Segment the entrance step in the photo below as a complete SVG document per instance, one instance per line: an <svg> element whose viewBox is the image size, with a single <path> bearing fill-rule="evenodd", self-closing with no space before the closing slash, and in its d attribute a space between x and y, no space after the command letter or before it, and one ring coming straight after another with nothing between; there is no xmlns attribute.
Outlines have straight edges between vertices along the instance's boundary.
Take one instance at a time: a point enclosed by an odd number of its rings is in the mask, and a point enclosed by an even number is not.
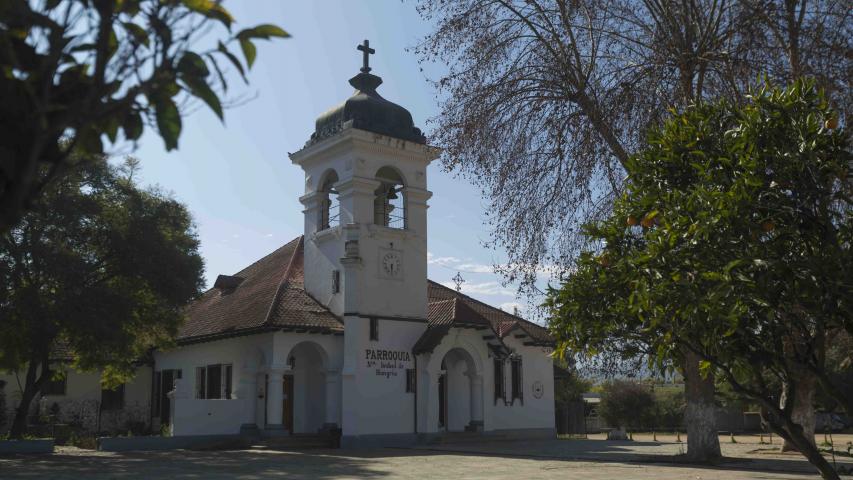
<svg viewBox="0 0 853 480"><path fill-rule="evenodd" d="M427 443L432 445L445 444L470 443L487 442L505 440L509 440L510 438L502 434L495 434L491 433L485 434L481 432L446 432L431 438Z"/></svg>
<svg viewBox="0 0 853 480"><path fill-rule="evenodd" d="M254 442L251 448L259 450L291 450L321 448L336 448L337 438L330 434L322 433L324 434L298 434L266 437Z"/></svg>

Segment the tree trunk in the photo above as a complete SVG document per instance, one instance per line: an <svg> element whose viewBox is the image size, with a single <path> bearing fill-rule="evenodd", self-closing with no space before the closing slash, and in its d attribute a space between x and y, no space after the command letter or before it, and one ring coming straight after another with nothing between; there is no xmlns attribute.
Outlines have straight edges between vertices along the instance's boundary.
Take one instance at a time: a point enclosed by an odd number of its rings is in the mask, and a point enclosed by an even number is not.
<svg viewBox="0 0 853 480"><path fill-rule="evenodd" d="M816 378L805 371L801 371L792 379L797 383L794 391L793 406L791 410L791 420L802 427L804 439L816 448L815 437L815 426L816 422L814 404L814 399L816 388ZM794 442L788 439L783 442L782 452L793 451L799 451ZM784 408L788 389L783 389L783 393L780 402L780 407Z"/></svg>
<svg viewBox="0 0 853 480"><path fill-rule="evenodd" d="M774 421L771 421L771 425L774 430L784 438L786 442L790 442L794 447L806 457L810 463L816 467L820 473L822 478L828 480L840 480L839 475L832 466L821 453L813 441L815 436L807 437L804 433L802 427L791 418L783 418L775 417L782 425L773 425ZM782 415L785 414L783 410Z"/></svg>
<svg viewBox="0 0 853 480"><path fill-rule="evenodd" d="M722 457L716 425L716 407L714 401L714 377L710 373L707 378L702 377L699 371L700 358L692 352L686 352L683 358L684 362L683 369L685 381L685 393L686 399L685 422L687 429L687 458L692 461L701 462L709 462Z"/></svg>
<svg viewBox="0 0 853 480"><path fill-rule="evenodd" d="M22 393L21 399L16 409L14 420L9 433L9 437L13 439L22 439L27 430L27 419L30 403L38 392L36 385L36 378L38 367L38 362L29 362L26 375L24 389Z"/></svg>

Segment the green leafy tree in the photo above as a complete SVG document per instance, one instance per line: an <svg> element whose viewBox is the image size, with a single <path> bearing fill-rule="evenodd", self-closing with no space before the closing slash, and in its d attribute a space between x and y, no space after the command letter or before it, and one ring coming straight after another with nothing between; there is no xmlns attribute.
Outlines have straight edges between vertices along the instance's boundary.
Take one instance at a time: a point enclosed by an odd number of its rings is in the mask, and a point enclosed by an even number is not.
<svg viewBox="0 0 853 480"><path fill-rule="evenodd" d="M600 251L581 254L575 271L562 286L549 292L552 330L564 347L592 355L614 343L632 345L654 354L653 366L663 370L675 367L686 352L701 359L702 374L720 376L736 394L759 405L772 428L807 457L826 478L838 478L794 415L804 375L810 376L833 398L853 412L853 401L834 381L825 363L826 340L840 331L853 332L853 219L853 186L848 175L853 159L847 132L838 128L837 116L811 81L797 81L788 89L761 88L753 93L742 107L725 102L692 106L649 135L649 146L628 162L628 188L606 220L587 226L586 233L601 246Z"/></svg>
<svg viewBox="0 0 853 480"><path fill-rule="evenodd" d="M245 72L256 60L256 47L252 40L289 36L283 29L269 23L231 33L235 20L217 0L3 0L0 7L0 113L0 234L11 228L48 183L64 173L71 151L97 156L104 152L105 145L138 140L147 125L156 129L169 151L177 148L182 126L180 105L190 98L201 99L222 119L224 107L219 95L227 90L225 68L230 65L246 80ZM242 51L245 64L231 52L237 43ZM199 43L211 44L210 48L197 48Z"/></svg>
<svg viewBox="0 0 853 480"><path fill-rule="evenodd" d="M133 376L135 362L145 357L152 347L168 344L182 321L182 306L196 296L203 285L203 261L198 252L199 242L189 213L183 205L157 191L142 189L133 182L133 167L118 168L103 160L80 159L79 166L60 180L51 184L19 224L0 238L0 369L25 372L24 387L10 433L13 438L19 438L25 433L27 411L32 400L49 380L59 373L50 361L52 350L59 346L72 352L74 367L83 370L103 369L102 385L111 388Z"/></svg>

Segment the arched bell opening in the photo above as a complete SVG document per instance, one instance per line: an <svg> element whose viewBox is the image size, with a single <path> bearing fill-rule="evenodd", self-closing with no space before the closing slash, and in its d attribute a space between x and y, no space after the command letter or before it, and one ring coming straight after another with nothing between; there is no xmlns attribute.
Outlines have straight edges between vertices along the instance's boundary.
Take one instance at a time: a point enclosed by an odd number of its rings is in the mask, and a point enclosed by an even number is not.
<svg viewBox="0 0 853 480"><path fill-rule="evenodd" d="M340 206L338 198L338 192L334 189L334 185L338 182L338 174L333 170L329 170L323 177L318 192L320 195L320 216L318 226L318 231L320 231L338 226L340 223Z"/></svg>
<svg viewBox="0 0 853 480"><path fill-rule="evenodd" d="M381 168L377 171L376 178L380 183L374 193L374 224L391 228L402 229L407 228L405 189L405 184L403 179L399 172L391 167L386 166Z"/></svg>

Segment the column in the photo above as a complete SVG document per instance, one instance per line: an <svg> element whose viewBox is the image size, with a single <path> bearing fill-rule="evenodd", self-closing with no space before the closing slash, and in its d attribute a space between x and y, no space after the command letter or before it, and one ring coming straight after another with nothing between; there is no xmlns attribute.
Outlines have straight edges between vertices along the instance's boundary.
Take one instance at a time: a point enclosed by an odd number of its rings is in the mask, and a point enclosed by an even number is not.
<svg viewBox="0 0 853 480"><path fill-rule="evenodd" d="M283 430L283 376L285 372L285 368L271 368L268 372L267 401L267 424L265 428L269 430Z"/></svg>
<svg viewBox="0 0 853 480"><path fill-rule="evenodd" d="M416 389L418 416L418 433L428 433L436 431L436 423L432 420L434 409L432 403L435 397L436 387L431 381L431 377L426 368L429 363L431 354L423 354L417 357L417 362L420 367L417 372L417 385Z"/></svg>
<svg viewBox="0 0 853 480"><path fill-rule="evenodd" d="M339 416L340 412L341 392L339 387L341 382L340 371L336 370L327 370L325 376L325 414L324 429L340 428L340 422Z"/></svg>
<svg viewBox="0 0 853 480"><path fill-rule="evenodd" d="M482 375L474 373L468 375L469 377L471 390L470 395L470 408L471 420L470 425L477 431L483 431L484 424L483 419L483 380Z"/></svg>

